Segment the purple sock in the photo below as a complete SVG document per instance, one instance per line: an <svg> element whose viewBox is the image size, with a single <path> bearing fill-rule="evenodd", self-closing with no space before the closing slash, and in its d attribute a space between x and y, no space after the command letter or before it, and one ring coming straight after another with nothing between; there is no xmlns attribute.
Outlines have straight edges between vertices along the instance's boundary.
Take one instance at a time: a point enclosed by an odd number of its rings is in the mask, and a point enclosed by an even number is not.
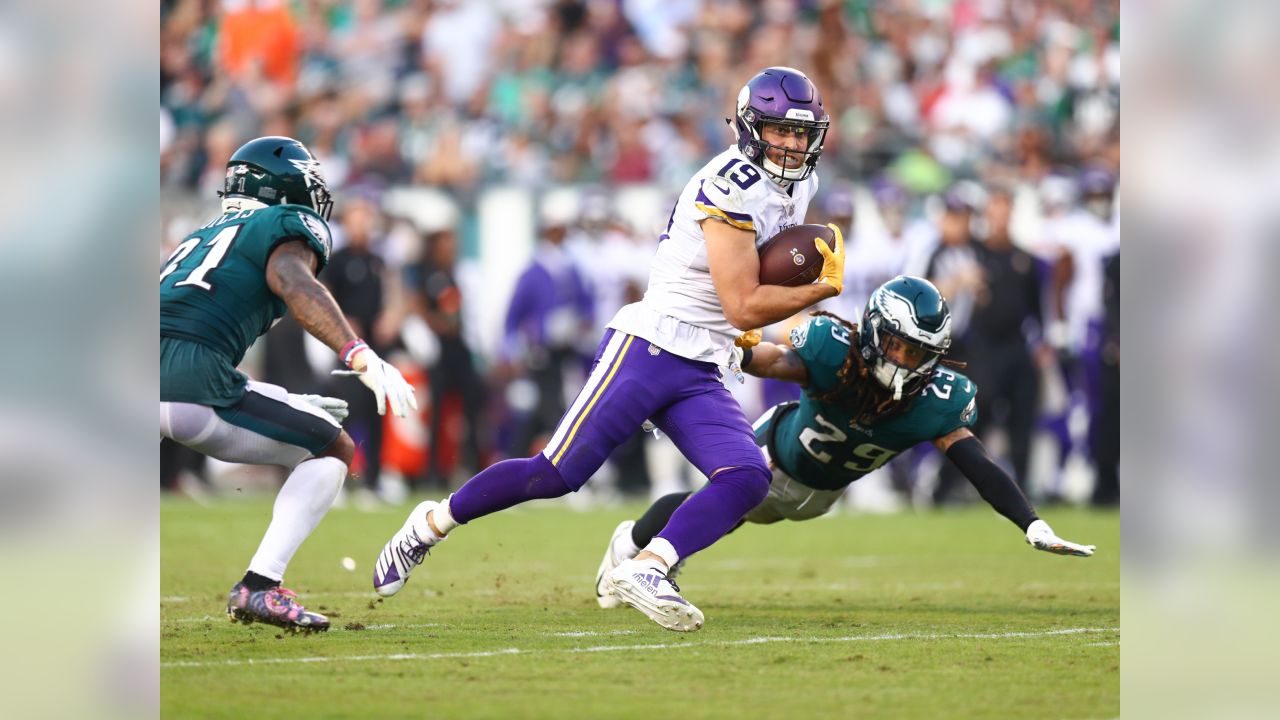
<svg viewBox="0 0 1280 720"><path fill-rule="evenodd" d="M449 500L449 512L460 525L480 517L511 507L529 500L561 497L571 492L558 471L545 456L540 453L531 458L507 460L493 465L478 474L465 483Z"/></svg>
<svg viewBox="0 0 1280 720"><path fill-rule="evenodd" d="M733 529L746 514L764 500L768 491L770 475L763 467L743 466L719 472L706 486L692 495L677 508L665 527L657 536L669 541L681 558L686 557L710 546Z"/></svg>

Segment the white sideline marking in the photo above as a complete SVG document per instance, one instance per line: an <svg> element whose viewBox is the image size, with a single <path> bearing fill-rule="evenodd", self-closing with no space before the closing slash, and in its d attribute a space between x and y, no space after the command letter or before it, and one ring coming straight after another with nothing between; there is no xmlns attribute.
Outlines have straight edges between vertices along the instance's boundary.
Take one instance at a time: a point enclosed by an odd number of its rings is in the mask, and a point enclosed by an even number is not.
<svg viewBox="0 0 1280 720"><path fill-rule="evenodd" d="M1091 628L1072 628L1043 631L1023 631L999 633L935 633L850 636L826 638L818 637L799 638L795 637L761 637L726 641L664 643L600 646L567 649L525 650L510 648L493 651L423 654L417 653L348 656L277 658L212 661L174 661L161 663L162 668L228 667L250 665L307 663L324 663L338 661L387 661L473 658L506 655L536 655L542 653L570 653L676 649L752 645L783 642L790 643L817 643L916 640L979 639L1004 639L1071 635L1087 633L1118 632L1118 627L1095 627Z"/></svg>
<svg viewBox="0 0 1280 720"><path fill-rule="evenodd" d="M609 635L631 635L636 634L636 630L615 630L606 632L586 631L545 633L546 636L565 637L583 637Z"/></svg>
<svg viewBox="0 0 1280 720"><path fill-rule="evenodd" d="M365 625L363 630L382 630L399 628L406 629L413 629L433 627L438 627L440 623L425 623L423 624L375 624Z"/></svg>
<svg viewBox="0 0 1280 720"><path fill-rule="evenodd" d="M165 602L176 603L186 602L190 600L190 598L186 596L162 596L160 599L161 602Z"/></svg>

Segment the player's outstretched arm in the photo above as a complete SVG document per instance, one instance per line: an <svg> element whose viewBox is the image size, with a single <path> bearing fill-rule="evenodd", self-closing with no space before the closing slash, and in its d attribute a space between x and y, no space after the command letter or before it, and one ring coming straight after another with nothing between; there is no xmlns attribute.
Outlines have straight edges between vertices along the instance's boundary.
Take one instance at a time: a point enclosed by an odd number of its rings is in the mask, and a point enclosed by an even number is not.
<svg viewBox="0 0 1280 720"><path fill-rule="evenodd" d="M808 371L799 356L788 347L768 342L757 342L759 343L741 349L742 355L739 364L742 370L757 377L770 378L804 385L808 384Z"/></svg>
<svg viewBox="0 0 1280 720"><path fill-rule="evenodd" d="M397 369L377 356L364 341L357 337L330 292L315 276L317 259L313 251L300 241L288 241L278 246L267 260L266 277L270 290L283 300L303 328L339 354L343 361L375 395L379 414L385 414L388 404L396 416L404 416L409 408L416 410L418 406L414 390Z"/></svg>
<svg viewBox="0 0 1280 720"><path fill-rule="evenodd" d="M1047 523L1039 518L1013 479L990 457L982 443L967 428L963 427L934 440L934 445L947 456L974 486L982 497L998 512L1016 524L1026 533L1027 542L1037 549L1062 555L1091 556L1096 548L1092 545L1080 545L1057 537Z"/></svg>
<svg viewBox="0 0 1280 720"><path fill-rule="evenodd" d="M706 219L701 224L706 242L710 274L728 321L736 328L747 331L781 321L822 300L837 296L841 289L838 282L828 279L843 277L844 252L842 238L837 234L836 248L825 248L823 273L818 282L797 287L762 285L759 281L759 258L755 245L754 231L740 229L714 219Z"/></svg>

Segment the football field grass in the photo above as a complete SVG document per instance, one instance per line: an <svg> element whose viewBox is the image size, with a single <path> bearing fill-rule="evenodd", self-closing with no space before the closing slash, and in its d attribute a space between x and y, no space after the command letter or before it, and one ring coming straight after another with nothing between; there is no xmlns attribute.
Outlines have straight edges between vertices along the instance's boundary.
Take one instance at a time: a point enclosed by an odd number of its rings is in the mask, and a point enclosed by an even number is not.
<svg viewBox="0 0 1280 720"><path fill-rule="evenodd" d="M1049 509L1043 516L1065 538L1099 545L1094 558L1059 557L1029 549L1017 529L984 506L958 511L887 516L838 515L802 523L745 527L690 560L679 580L685 595L705 612L706 626L689 635L666 631L632 609L600 610L593 597L594 573L614 525L639 513L641 505L582 513L554 503L534 503L465 526L431 555L399 596L380 601L369 586L373 559L408 510L332 510L295 558L285 581L309 607L329 614L334 628L325 634L291 636L271 626L230 624L224 615L226 591L242 574L270 517L270 498L227 500L206 508L176 497L162 500L161 698L164 717L419 718L743 718L760 716L894 718L1103 718L1119 716L1119 516L1115 513ZM343 569L343 557L355 558L355 572Z"/></svg>

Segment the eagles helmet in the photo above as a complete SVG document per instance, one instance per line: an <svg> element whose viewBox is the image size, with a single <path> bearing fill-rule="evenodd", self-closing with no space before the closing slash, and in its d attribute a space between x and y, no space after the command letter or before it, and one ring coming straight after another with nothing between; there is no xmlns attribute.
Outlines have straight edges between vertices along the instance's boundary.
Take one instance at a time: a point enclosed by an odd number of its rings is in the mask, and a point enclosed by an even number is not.
<svg viewBox="0 0 1280 720"><path fill-rule="evenodd" d="M746 157L777 181L786 182L803 180L812 173L821 155L829 120L817 88L804 73L790 67L769 67L753 77L741 90L737 99L735 119L729 121L734 131L738 147ZM767 143L761 138L761 128L765 123L809 128L807 149L791 150ZM766 156L767 148L795 156L802 162L795 168L780 166Z"/></svg>
<svg viewBox="0 0 1280 720"><path fill-rule="evenodd" d="M279 136L268 136L253 140L240 147L228 160L224 189L218 196L249 198L269 205L286 204L300 204L311 208L328 221L333 205L331 195L321 174L318 161L302 143L291 138Z"/></svg>
<svg viewBox="0 0 1280 720"><path fill-rule="evenodd" d="M870 296L858 333L858 349L876 381L894 393L894 401L917 394L927 385L938 362L948 352L951 342L951 317L946 301L935 286L923 278L901 275L879 286ZM911 367L894 363L885 354L891 338L895 338L920 351L916 362Z"/></svg>

